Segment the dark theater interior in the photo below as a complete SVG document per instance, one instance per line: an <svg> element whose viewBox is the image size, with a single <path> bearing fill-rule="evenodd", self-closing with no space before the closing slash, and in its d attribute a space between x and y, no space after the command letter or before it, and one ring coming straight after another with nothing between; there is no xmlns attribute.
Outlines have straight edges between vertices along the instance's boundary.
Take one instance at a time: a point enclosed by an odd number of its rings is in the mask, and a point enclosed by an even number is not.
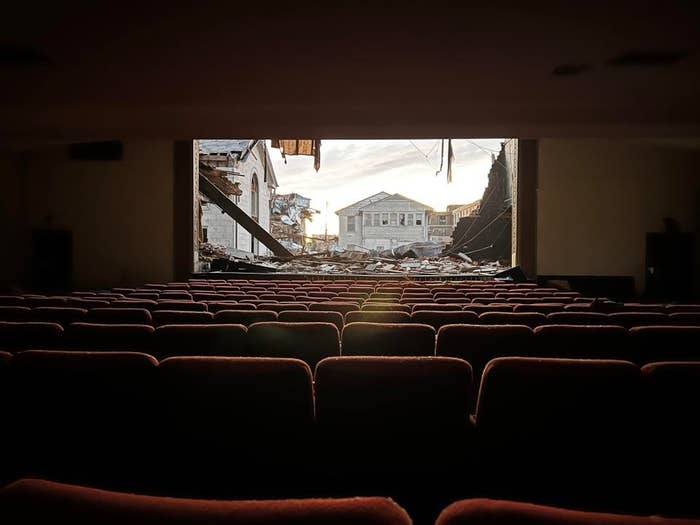
<svg viewBox="0 0 700 525"><path fill-rule="evenodd" d="M694 1L578 2L356 2L83 2L3 5L0 25L0 523L264 525L700 525L700 8ZM367 140L511 137L512 242L509 268L492 275L261 273L241 264L232 271L199 271L196 260L202 235L197 140L224 137ZM324 181L323 148L317 178Z"/></svg>

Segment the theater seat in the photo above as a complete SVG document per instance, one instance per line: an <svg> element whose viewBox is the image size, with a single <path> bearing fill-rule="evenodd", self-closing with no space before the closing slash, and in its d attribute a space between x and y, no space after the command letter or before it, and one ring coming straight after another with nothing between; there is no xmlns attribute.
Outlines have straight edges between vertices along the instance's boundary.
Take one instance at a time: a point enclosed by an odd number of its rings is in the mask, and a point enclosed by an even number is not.
<svg viewBox="0 0 700 525"><path fill-rule="evenodd" d="M534 330L535 337L533 347L533 355L544 357L586 359L631 359L627 346L627 330L621 326L557 325L541 325Z"/></svg>
<svg viewBox="0 0 700 525"><path fill-rule="evenodd" d="M43 322L0 322L0 348L10 351L26 349L49 349L60 348L63 343L64 330L60 324Z"/></svg>
<svg viewBox="0 0 700 525"><path fill-rule="evenodd" d="M283 311L306 311L309 309L305 304L297 302L286 302L282 303L263 303L257 306L261 310L268 310L277 312L278 314Z"/></svg>
<svg viewBox="0 0 700 525"><path fill-rule="evenodd" d="M640 365L656 361L700 361L700 326L642 326L630 328L629 333L629 343L630 359Z"/></svg>
<svg viewBox="0 0 700 525"><path fill-rule="evenodd" d="M28 307L22 306L0 306L0 321L18 322L25 321L29 321L31 314L32 310Z"/></svg>
<svg viewBox="0 0 700 525"><path fill-rule="evenodd" d="M607 325L611 324L611 321L606 314L593 312L583 311L579 312L575 311L565 311L561 312L548 313L547 317L547 324L553 324L576 325Z"/></svg>
<svg viewBox="0 0 700 525"><path fill-rule="evenodd" d="M193 324L183 325L160 325L155 332L152 354L159 359L178 356L246 356L248 351L247 335L246 326L235 324Z"/></svg>
<svg viewBox="0 0 700 525"><path fill-rule="evenodd" d="M239 303L234 300L229 301L225 300L219 300L219 301L207 303L208 311L215 313L222 310L256 310L257 308L256 304L246 303Z"/></svg>
<svg viewBox="0 0 700 525"><path fill-rule="evenodd" d="M510 312L486 312L479 315L481 325L482 324L495 325L524 325L533 328L547 323L547 319L545 314L532 312L522 313Z"/></svg>
<svg viewBox="0 0 700 525"><path fill-rule="evenodd" d="M67 348L91 350L108 350L149 351L152 346L152 337L155 329L151 326L138 324L109 324L87 323L73 323L66 328L65 344Z"/></svg>
<svg viewBox="0 0 700 525"><path fill-rule="evenodd" d="M24 479L13 483L0 491L0 521L6 525L16 525L30 523L68 523L72 525L160 525L166 523L176 525L231 525L235 524L270 525L411 525L411 519L401 507L388 498L371 497L336 499L311 499L260 501L237 501L181 499L121 493L33 479Z"/></svg>
<svg viewBox="0 0 700 525"><path fill-rule="evenodd" d="M213 322L217 324L240 324L247 326L259 322L276 321L278 317L277 312L266 310L238 310L233 309L229 310L221 310L215 313L214 316Z"/></svg>
<svg viewBox="0 0 700 525"><path fill-rule="evenodd" d="M152 324L152 316L149 310L141 308L107 308L94 308L88 311L85 317L85 322L92 323L121 324Z"/></svg>
<svg viewBox="0 0 700 525"><path fill-rule="evenodd" d="M469 421L469 396L472 378L469 364L459 359L427 357L341 357L322 360L316 368L317 419L320 433L326 446L317 453L320 457L321 479L328 479L350 493L378 493L395 497L402 496L414 512L422 514L429 502L444 496L442 488L457 482L462 490L471 480L467 472L473 472L473 466L467 460L473 449Z"/></svg>
<svg viewBox="0 0 700 525"><path fill-rule="evenodd" d="M248 329L248 346L251 357L263 357L296 358L304 361L313 369L319 361L325 358L340 355L340 336L337 327L331 323L319 323L313 322L305 323L263 322L251 325Z"/></svg>
<svg viewBox="0 0 700 525"><path fill-rule="evenodd" d="M523 325L446 325L437 330L436 355L463 359L471 364L474 376L474 384L470 399L472 401L471 408L475 407L477 394L483 371L487 363L496 357L513 356L531 356L534 352L534 337L532 329Z"/></svg>
<svg viewBox="0 0 700 525"><path fill-rule="evenodd" d="M348 312L360 310L358 304L353 302L341 302L330 301L326 302L318 303L313 303L309 305L309 311L333 311L341 313L342 315L346 315Z"/></svg>
<svg viewBox="0 0 700 525"><path fill-rule="evenodd" d="M409 313L397 311L351 311L345 314L345 321L346 325L350 323L360 322L367 323L410 323L411 318Z"/></svg>
<svg viewBox="0 0 700 525"><path fill-rule="evenodd" d="M384 323L350 323L345 326L342 336L342 356L433 356L435 352L435 329L428 325L418 324Z"/></svg>
<svg viewBox="0 0 700 525"><path fill-rule="evenodd" d="M154 326L160 326L168 324L208 324L213 322L215 316L211 312L201 311L188 311L166 310L156 310L152 312L153 322Z"/></svg>
<svg viewBox="0 0 700 525"><path fill-rule="evenodd" d="M153 357L145 354L125 352L27 351L16 354L12 361L13 414L10 419L15 441L13 448L19 473L31 473L59 479L91 483L104 482L117 483L126 479L135 480L150 452L143 445L151 440L149 421L156 408L149 393L152 387L157 363Z"/></svg>
<svg viewBox="0 0 700 525"><path fill-rule="evenodd" d="M476 409L476 423L483 457L488 459L483 481L484 490L508 492L518 499L549 498L567 505L630 505L639 500L639 483L644 483L645 476L637 454L637 448L629 445L640 439L647 426L641 426L641 380L639 368L631 362L612 360L548 359L508 357L491 360L484 370Z"/></svg>
<svg viewBox="0 0 700 525"><path fill-rule="evenodd" d="M608 314L611 324L622 326L626 328L632 328L638 326L656 326L668 324L669 318L667 314L655 312L616 312Z"/></svg>
<svg viewBox="0 0 700 525"><path fill-rule="evenodd" d="M432 326L436 331L442 326L450 324L478 324L479 320L478 314L473 312L461 311L414 311L411 315L411 322L426 324Z"/></svg>
<svg viewBox="0 0 700 525"><path fill-rule="evenodd" d="M215 490L223 486L240 497L279 497L302 490L309 470L310 436L314 421L314 408L311 371L304 362L296 359L217 357L174 357L163 360L157 368L159 411L154 416L158 424L159 457L155 459L156 470L163 478L159 481L186 491Z"/></svg>
<svg viewBox="0 0 700 525"><path fill-rule="evenodd" d="M87 313L87 309L67 307L37 307L32 309L31 317L33 321L58 323L64 326L73 322L78 322L82 320Z"/></svg>
<svg viewBox="0 0 700 525"><path fill-rule="evenodd" d="M317 418L320 425L342 429L342 432L374 439L379 434L407 438L407 434L430 434L449 429L462 430L469 424L468 399L471 387L472 375L470 365L461 359L426 357L341 357L325 359L316 367L315 381L317 400Z"/></svg>
<svg viewBox="0 0 700 525"><path fill-rule="evenodd" d="M361 307L361 311L396 311L410 313L411 311L411 307L407 305L400 304L394 303L371 303L367 302Z"/></svg>
<svg viewBox="0 0 700 525"><path fill-rule="evenodd" d="M278 320L281 322L319 322L332 323L337 327L339 332L342 332L344 325L344 319L342 313L331 311L281 311L278 316Z"/></svg>
<svg viewBox="0 0 700 525"><path fill-rule="evenodd" d="M664 512L676 512L692 513L697 512L697 485L687 481L695 477L700 469L700 451L697 446L700 441L700 424L696 415L700 406L700 362L678 362L660 362L648 364L642 367L642 379L645 392L645 400L654 422L645 434L643 444L647 452L645 459L649 489L644 496L652 500L656 506Z"/></svg>
<svg viewBox="0 0 700 525"><path fill-rule="evenodd" d="M526 503L485 499L470 499L456 502L450 505L440 513L435 525L594 525L700 525L700 520L664 518L657 515L650 516L628 515L580 511Z"/></svg>
<svg viewBox="0 0 700 525"><path fill-rule="evenodd" d="M154 307L153 310L158 311L158 310L179 311L186 311L203 312L207 311L207 304L203 302L194 302L190 300L164 300L160 299Z"/></svg>

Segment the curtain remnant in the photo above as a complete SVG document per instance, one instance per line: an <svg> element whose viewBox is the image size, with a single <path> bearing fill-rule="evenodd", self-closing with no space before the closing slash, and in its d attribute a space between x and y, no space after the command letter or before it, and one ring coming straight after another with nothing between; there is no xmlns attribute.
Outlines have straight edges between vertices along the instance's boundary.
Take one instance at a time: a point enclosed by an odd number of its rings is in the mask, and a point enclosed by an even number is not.
<svg viewBox="0 0 700 525"><path fill-rule="evenodd" d="M280 149L282 156L286 164L286 155L305 155L314 157L314 168L317 172L320 168L320 155L321 139L271 139L271 147Z"/></svg>

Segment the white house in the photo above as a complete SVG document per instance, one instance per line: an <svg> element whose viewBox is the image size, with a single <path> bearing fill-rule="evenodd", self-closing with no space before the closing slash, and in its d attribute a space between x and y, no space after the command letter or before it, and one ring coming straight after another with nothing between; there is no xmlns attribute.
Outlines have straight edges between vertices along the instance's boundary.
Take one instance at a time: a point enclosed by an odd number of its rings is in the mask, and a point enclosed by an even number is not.
<svg viewBox="0 0 700 525"><path fill-rule="evenodd" d="M380 250L388 249L413 242L424 241L428 240L428 227L426 217L433 209L428 206L399 194L391 195L385 192L380 192L335 212L339 217L339 248L352 250L358 247L375 250Z"/></svg>
<svg viewBox="0 0 700 525"><path fill-rule="evenodd" d="M254 219L266 230L270 232L270 220L271 200L278 185L268 151L264 140L245 140L199 140L199 162L207 166L223 172L226 179L237 186L238 192L230 197L239 207ZM220 208L209 201L204 195L200 194L201 210L202 241L224 246L228 253L233 253L236 249L261 255L267 255L269 250L230 217L222 212Z"/></svg>

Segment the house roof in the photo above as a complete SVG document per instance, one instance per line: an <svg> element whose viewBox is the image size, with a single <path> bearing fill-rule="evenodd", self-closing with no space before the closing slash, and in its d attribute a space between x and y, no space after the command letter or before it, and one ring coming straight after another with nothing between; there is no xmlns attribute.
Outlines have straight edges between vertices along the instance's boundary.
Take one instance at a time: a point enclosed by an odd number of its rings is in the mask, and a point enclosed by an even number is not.
<svg viewBox="0 0 700 525"><path fill-rule="evenodd" d="M208 139L199 141L199 149L200 153L205 154L240 153L244 151L255 141L250 139Z"/></svg>
<svg viewBox="0 0 700 525"><path fill-rule="evenodd" d="M336 214L340 214L342 212L350 208L357 207L358 209L363 207L374 202L376 202L390 196L392 196L386 192L382 191L345 207L335 211Z"/></svg>
<svg viewBox="0 0 700 525"><path fill-rule="evenodd" d="M418 201L409 198L403 195L397 193L392 195L388 195L383 198L372 201L364 205L359 208L361 210L369 207L379 203L386 200L402 200L409 201L413 203L426 210L432 211L433 208Z"/></svg>

